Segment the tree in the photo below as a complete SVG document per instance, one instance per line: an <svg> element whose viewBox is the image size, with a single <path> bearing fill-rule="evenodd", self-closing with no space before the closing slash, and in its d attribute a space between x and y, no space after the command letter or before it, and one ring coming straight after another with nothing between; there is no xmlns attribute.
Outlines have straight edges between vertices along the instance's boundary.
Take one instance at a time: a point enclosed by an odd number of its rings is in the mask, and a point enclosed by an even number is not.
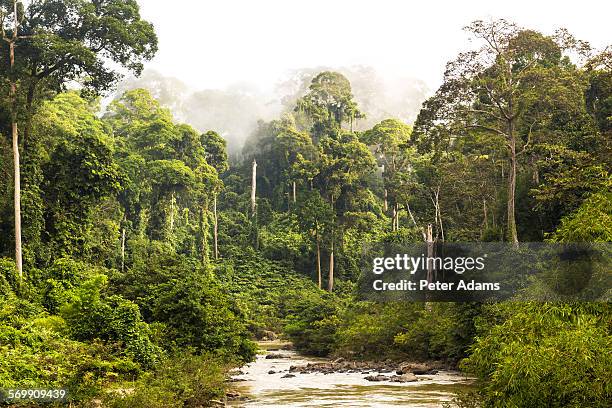
<svg viewBox="0 0 612 408"><path fill-rule="evenodd" d="M336 72L324 71L317 75L310 84L308 93L298 100L295 110L299 112L305 112L312 122L312 133L315 138L319 138L325 134L330 135L336 133L340 130L343 123L349 122L351 129L354 120L365 116L358 108L356 103L353 99L350 83L342 74Z"/></svg>
<svg viewBox="0 0 612 408"><path fill-rule="evenodd" d="M444 82L434 97L426 102L415 126L416 138L431 139L439 146L450 146L457 137L468 132L485 132L501 139L506 147L508 164L507 183L507 226L508 240L516 244L518 240L516 222L515 199L519 156L527 151L538 132L543 130L557 112L576 112L583 109L582 88L576 68L564 54L571 50L583 54L588 51L588 44L574 39L565 30L560 30L553 36L545 36L532 30L523 30L503 19L489 23L475 21L465 29L485 44L481 48L461 54L447 65Z"/></svg>
<svg viewBox="0 0 612 408"><path fill-rule="evenodd" d="M227 156L226 141L214 131L208 131L201 136L201 142L205 150L206 161L215 168L218 175L220 175L229 169L229 165ZM217 201L218 191L222 186L222 182L217 182L213 192L213 228L214 250L214 258L218 259L219 255L218 246L218 224Z"/></svg>
<svg viewBox="0 0 612 408"><path fill-rule="evenodd" d="M413 151L409 144L412 130L411 127L396 119L386 119L381 122L363 134L362 139L366 144L374 147L374 153L377 159L378 165L382 167L384 190L384 208L386 212L388 208L388 200L391 199L393 207L392 228L394 231L398 229L399 209L399 198L397 193L401 188L401 184L397 184L401 176L410 172L411 158Z"/></svg>
<svg viewBox="0 0 612 408"><path fill-rule="evenodd" d="M373 171L376 163L372 154L366 145L360 141L354 133L348 132L342 132L335 137L323 137L319 144L320 169L317 179L323 193L327 198L333 211L336 211L336 203L342 198L346 198L350 190L356 188L366 175ZM337 228L332 228L329 235L329 255L330 259L328 289L331 293L334 284L335 246Z"/></svg>
<svg viewBox="0 0 612 408"><path fill-rule="evenodd" d="M50 246L51 259L79 254L84 257L90 256L88 249L96 245L91 236L92 229L95 229L96 218L101 216L99 207L104 200L115 196L121 189L121 184L125 179L113 155L113 142L102 122L76 92L68 92L57 95L54 99L43 104L33 119L36 126L33 133L43 134L46 151L44 158L39 165L44 181L41 188L41 200L47 205L42 209L46 234L42 234L46 244ZM110 234L109 241L114 243L117 237ZM26 230L33 227L26 222ZM33 201L25 201L34 207ZM25 214L31 216L31 212Z"/></svg>
<svg viewBox="0 0 612 408"><path fill-rule="evenodd" d="M142 69L142 61L151 58L157 50L157 40L151 24L140 19L138 6L135 0L105 0L97 1L77 0L68 2L56 0L48 1L34 0L25 8L22 2L17 0L3 0L0 4L0 28L2 39L0 46L0 77L8 79L9 109L11 113L14 165L15 237L15 255L19 276L23 276L21 241L21 214L19 144L18 122L23 120L25 139L30 130L31 119L38 102L64 89L67 82L80 81L86 90L95 93L108 90L120 75L105 62L110 60L138 74Z"/></svg>
<svg viewBox="0 0 612 408"><path fill-rule="evenodd" d="M322 286L321 247L321 242L324 236L330 233L334 220L334 214L331 207L321 196L317 191L308 193L305 199L298 204L297 213L299 222L302 229L307 232L310 237L314 239L316 250L316 267L318 286L320 290Z"/></svg>

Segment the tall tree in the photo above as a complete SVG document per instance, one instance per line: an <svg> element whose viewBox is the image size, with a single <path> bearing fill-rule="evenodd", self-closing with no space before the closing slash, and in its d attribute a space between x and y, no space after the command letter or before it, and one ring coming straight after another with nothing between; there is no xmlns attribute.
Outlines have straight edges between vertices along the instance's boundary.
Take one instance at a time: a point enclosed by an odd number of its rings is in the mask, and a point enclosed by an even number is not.
<svg viewBox="0 0 612 408"><path fill-rule="evenodd" d="M566 56L566 51L576 51L583 54L589 50L588 44L576 40L563 30L550 37L534 31L520 29L515 25L504 20L489 22L475 21L465 29L484 44L481 48L461 54L447 65L443 84L432 98L426 102L415 126L415 135L434 139L439 145L448 146L461 134L477 131L486 132L502 140L506 147L508 164L507 181L507 234L509 242L518 243L516 220L516 203L517 170L519 157L533 142L534 135L547 124L555 110L571 110L579 107L582 99L581 87L576 68ZM444 130L440 132L440 124Z"/></svg>
<svg viewBox="0 0 612 408"><path fill-rule="evenodd" d="M36 0L29 2L27 8L19 0L2 0L0 4L0 29L3 40L0 45L0 77L8 79L14 158L15 224L15 255L19 276L23 276L21 244L21 215L19 145L18 122L23 121L25 139L29 131L31 119L39 102L64 89L67 82L80 81L87 91L97 93L109 89L120 76L107 61L112 61L138 74L142 69L142 61L151 58L157 50L157 39L151 24L140 19L138 3L134 0L76 0L72 1L48 0Z"/></svg>
<svg viewBox="0 0 612 408"><path fill-rule="evenodd" d="M410 161L413 150L409 144L411 132L412 130L410 126L396 119L386 119L364 133L361 139L367 144L374 147L374 151L378 164L382 169L384 189L384 194L385 212L387 209L387 201L391 200L393 209L392 222L392 230L398 230L399 206L400 202L397 192L401 190L401 185L396 184L400 179L400 175L409 173L410 169Z"/></svg>
<svg viewBox="0 0 612 408"><path fill-rule="evenodd" d="M208 131L201 136L201 142L205 150L206 160L210 165L214 167L218 175L220 175L227 171L229 168L226 145L226 141L217 133L213 131ZM213 192L213 229L214 251L214 256L215 260L219 258L218 239L218 224L217 199L219 191L222 187L222 182L217 183Z"/></svg>
<svg viewBox="0 0 612 408"><path fill-rule="evenodd" d="M324 71L317 75L312 81L309 87L309 91L302 98L298 100L295 110L305 112L312 122L312 133L316 140L325 135L331 135L337 133L341 128L343 123L348 122L352 129L353 120L366 116L359 109L353 98L350 82L340 73L329 71Z"/></svg>

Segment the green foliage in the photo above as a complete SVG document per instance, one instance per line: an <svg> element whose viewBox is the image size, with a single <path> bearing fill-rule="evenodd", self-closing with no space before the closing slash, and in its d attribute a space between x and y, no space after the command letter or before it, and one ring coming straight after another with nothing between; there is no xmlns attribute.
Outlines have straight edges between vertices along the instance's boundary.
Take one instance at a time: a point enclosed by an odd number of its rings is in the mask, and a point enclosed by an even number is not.
<svg viewBox="0 0 612 408"><path fill-rule="evenodd" d="M302 256L306 251L306 246L303 237L298 228L298 222L295 216L287 216L283 214L274 217L274 220L261 229L259 237L260 243L260 249L263 255L270 259L277 260L286 260L295 264L296 260Z"/></svg>
<svg viewBox="0 0 612 408"><path fill-rule="evenodd" d="M479 309L478 305L434 303L427 308L421 303L394 302L382 304L376 304L368 302L359 302L349 306L343 314L342 324L337 334L338 342L338 352L345 355L376 359L386 356L398 359L415 359L420 360L435 359L444 360L451 365L456 363L465 356L474 334L473 319L478 313Z"/></svg>
<svg viewBox="0 0 612 408"><path fill-rule="evenodd" d="M118 73L105 61L110 60L136 73L142 71L142 61L152 58L157 50L157 39L151 24L141 19L138 5L135 0L131 0L120 2L108 0L101 3L84 0L68 2L32 2L27 4L21 22L20 36L31 36L30 40L18 42L15 58L18 69L16 76L33 89L38 85L41 90L50 89L56 92L63 90L66 83L80 78L86 87L95 92L106 90L118 79ZM0 49L3 56L0 66L0 74L6 78L9 70L8 47L3 45ZM0 14L6 16L12 14L12 2L3 2L0 6ZM8 24L3 18L3 25ZM3 31L9 27L3 26Z"/></svg>
<svg viewBox="0 0 612 408"><path fill-rule="evenodd" d="M296 111L306 113L312 121L313 125L312 131L318 138L325 134L329 135L333 135L338 132L344 122L350 122L352 126L353 120L364 116L357 106L353 99L350 83L343 75L336 72L325 71L318 74L312 81L309 87L309 92L297 102Z"/></svg>
<svg viewBox="0 0 612 408"><path fill-rule="evenodd" d="M260 338L264 336L266 332L282 333L288 313L285 308L287 293L302 294L307 297L311 293L318 293L319 291L311 280L294 272L286 263L269 260L256 253L234 246L232 252L228 253L232 261L227 261L217 267L215 273L224 287L231 295L244 313L244 318L250 331L255 337Z"/></svg>
<svg viewBox="0 0 612 408"><path fill-rule="evenodd" d="M612 396L612 388L609 381L609 368L612 363L610 353L604 352L612 347L609 325L610 313L609 304L551 304L507 303L488 307L486 318L479 319L478 334L470 355L463 363L464 368L477 375L483 382L479 394L483 407L515 407L536 406L559 407L605 407Z"/></svg>
<svg viewBox="0 0 612 408"><path fill-rule="evenodd" d="M189 347L200 353L205 352L215 352L229 357L235 356L243 361L250 361L254 356L255 345L248 339L248 334L240 318L240 311L231 305L229 298L222 292L214 280L201 273L197 272L185 275L178 279L171 279L155 288L156 299L152 311L153 318L157 321L164 322L167 339L166 341L179 349Z"/></svg>
<svg viewBox="0 0 612 408"><path fill-rule="evenodd" d="M612 192L594 193L586 199L575 212L562 218L560 225L556 231L551 235L551 240L555 242L612 242Z"/></svg>
<svg viewBox="0 0 612 408"><path fill-rule="evenodd" d="M17 84L17 111L0 98L0 131L15 113L22 138L25 280L20 283L12 260L0 257L0 387L27 386L69 387L74 403L89 406L101 395L109 407L207 406L223 396L226 366L250 361L255 353L252 339L285 334L300 351L319 356L342 354L356 358L439 359L453 365L465 357L464 367L479 377L481 387L471 403L487 406L601 406L612 397L607 375L611 361L608 304L502 304L498 305L397 303L375 304L358 301L355 292L369 243L421 243L423 228L432 223L437 239L449 241L496 241L517 231L524 240L608 242L612 239L609 184L610 86L609 51L590 58L585 66L574 65L568 57L588 47L563 31L552 37L502 21L472 23L467 29L486 46L460 55L448 65L443 85L424 105L413 129L397 119L386 119L365 132L353 132L354 121L365 116L354 99L349 81L341 74L327 71L317 74L294 104L295 109L276 120L261 123L244 146L243 157L228 160L225 139L211 129L202 134L179 122L146 89L130 89L111 102L103 116L89 93L106 90L119 76L106 63L109 59L137 73L157 48L151 24L141 21L136 1L30 1L19 33L34 37L17 39L16 67L9 72L6 58L0 58L0 74ZM0 179L0 230L12 230L12 180ZM0 173L11 174L11 147L0 137ZM250 213L251 163L257 161L256 215ZM1 256L13 254L12 234L0 234ZM331 278L334 269L333 294L318 289L314 282ZM73 80L84 84L83 92L60 92ZM0 2L0 14L11 15L10 2ZM7 41L0 41L0 55L7 56ZM0 19L10 34L9 19Z"/></svg>
<svg viewBox="0 0 612 408"><path fill-rule="evenodd" d="M211 400L223 400L225 393L225 362L206 355L196 355L189 353L185 353L168 359L156 370L143 376L135 383L126 385L132 386L127 390L110 390L104 402L111 408L166 408L170 407L195 408L209 405Z"/></svg>
<svg viewBox="0 0 612 408"><path fill-rule="evenodd" d="M283 308L287 322L284 330L297 348L305 353L317 356L325 356L334 350L336 342L336 332L341 321L338 315L339 311L336 298L331 294L324 292L305 292L291 291L286 294Z"/></svg>
<svg viewBox="0 0 612 408"><path fill-rule="evenodd" d="M122 378L129 378L140 372L139 365L128 358L116 356L114 348L99 342L80 342L66 337L67 323L60 317L47 315L40 306L13 296L0 299L0 387L7 388L28 387L67 388L71 400L77 401L91 398L98 394L104 385Z"/></svg>
<svg viewBox="0 0 612 408"><path fill-rule="evenodd" d="M131 357L145 368L153 367L159 360L161 350L151 342L149 328L142 320L138 306L130 301L116 295L105 297L101 297L101 291L104 287L107 279L105 275L94 275L84 282L77 288L73 299L61 307L61 315L67 323L70 336L77 340L83 341L100 339L108 343L118 343L127 356Z"/></svg>

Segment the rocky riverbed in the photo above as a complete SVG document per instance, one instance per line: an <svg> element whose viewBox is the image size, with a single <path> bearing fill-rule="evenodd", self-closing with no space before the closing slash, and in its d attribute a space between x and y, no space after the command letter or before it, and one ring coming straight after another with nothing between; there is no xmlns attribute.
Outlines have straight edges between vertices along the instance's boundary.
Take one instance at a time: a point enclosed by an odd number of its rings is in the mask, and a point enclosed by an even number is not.
<svg viewBox="0 0 612 408"><path fill-rule="evenodd" d="M234 388L232 406L255 407L333 407L341 406L362 407L376 407L401 406L426 408L433 407L441 407L443 402L450 401L456 391L470 388L472 380L458 372L449 370L440 362L423 363L382 361L374 362L320 359L302 356L291 350L282 350L289 345L276 342L259 343L262 351L255 361L243 367L232 376Z"/></svg>

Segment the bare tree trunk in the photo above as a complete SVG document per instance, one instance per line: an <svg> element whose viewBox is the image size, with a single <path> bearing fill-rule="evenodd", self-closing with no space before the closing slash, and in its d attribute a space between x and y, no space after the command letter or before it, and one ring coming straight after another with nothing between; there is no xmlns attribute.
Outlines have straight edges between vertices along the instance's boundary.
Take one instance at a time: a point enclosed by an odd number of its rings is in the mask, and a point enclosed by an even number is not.
<svg viewBox="0 0 612 408"><path fill-rule="evenodd" d="M214 249L214 259L217 260L219 256L218 251L218 224L217 201L217 195L216 192L213 196L213 223L214 223L213 227Z"/></svg>
<svg viewBox="0 0 612 408"><path fill-rule="evenodd" d="M432 229L432 225L428 223L426 235L427 253L427 280L429 283L433 282L434 276L434 266L435 262L429 262L429 258L432 258L434 254L433 252L434 246L433 236Z"/></svg>
<svg viewBox="0 0 612 408"><path fill-rule="evenodd" d="M386 213L388 210L388 191L385 187L384 192L384 212Z"/></svg>
<svg viewBox="0 0 612 408"><path fill-rule="evenodd" d="M442 222L440 206L439 199L440 186L438 186L436 191L434 192L435 198L434 204L435 210L436 225L439 226L441 235L441 240L444 241L444 231Z"/></svg>
<svg viewBox="0 0 612 408"><path fill-rule="evenodd" d="M124 271L125 263L125 248L126 232L125 225L122 229L121 246L121 269L122 273Z"/></svg>
<svg viewBox="0 0 612 408"><path fill-rule="evenodd" d="M170 231L173 232L174 222L175 202L175 197L174 192L172 192L171 197L171 201L170 220Z"/></svg>
<svg viewBox="0 0 612 408"><path fill-rule="evenodd" d="M205 268L209 263L208 232L209 226L208 216L209 218L208 211L208 203L203 205L200 211L201 215L200 220L201 218L201 225L200 223L202 238L202 264Z"/></svg>
<svg viewBox="0 0 612 408"><path fill-rule="evenodd" d="M320 240L319 235L317 230L316 232L316 236L317 256L317 268L318 284L318 288L321 289L322 287L322 278L321 261Z"/></svg>
<svg viewBox="0 0 612 408"><path fill-rule="evenodd" d="M488 228L488 218L487 207L487 203L486 199L483 199L483 224L485 228Z"/></svg>
<svg viewBox="0 0 612 408"><path fill-rule="evenodd" d="M328 291L331 292L333 291L334 281L334 249L333 232L332 234L332 238L330 251L329 264L329 274L328 287Z"/></svg>
<svg viewBox="0 0 612 408"><path fill-rule="evenodd" d="M509 135L510 163L510 167L508 175L508 190L507 211L508 233L508 239L515 247L518 246L518 239L515 215L515 202L516 182L517 164L516 141L514 130L514 125L513 121L509 121L508 125Z"/></svg>
<svg viewBox="0 0 612 408"><path fill-rule="evenodd" d="M395 204L394 204L392 208L392 231L395 232L396 230L396 220L397 212Z"/></svg>
<svg viewBox="0 0 612 408"><path fill-rule="evenodd" d="M256 172L257 165L256 161L254 158L252 165L252 175L251 196L251 215L253 216L255 215L256 207L256 184L257 170Z"/></svg>
<svg viewBox="0 0 612 408"><path fill-rule="evenodd" d="M297 182L293 181L292 186L293 203L295 204L297 200L296 199L296 183Z"/></svg>
<svg viewBox="0 0 612 408"><path fill-rule="evenodd" d="M428 224L426 232L424 234L427 250L427 282L432 283L435 279L435 262L429 262L429 258L433 258L434 254L434 241L433 236L432 225ZM432 310L432 305L429 301L431 297L430 292L427 292L425 296L426 303L425 304L425 308L428 312Z"/></svg>
<svg viewBox="0 0 612 408"><path fill-rule="evenodd" d="M15 115L13 115L12 124L12 140L14 164L14 218L15 240L15 257L17 269L20 281L22 281L23 277L22 248L21 243L21 209L20 180L21 182L20 173L20 158L18 140L18 130ZM14 89L14 84L11 84L11 89Z"/></svg>
<svg viewBox="0 0 612 408"><path fill-rule="evenodd" d="M399 229L400 214L399 210L399 206L396 202L396 204L394 204L394 211L396 220L395 223L395 230L398 231Z"/></svg>
<svg viewBox="0 0 612 408"><path fill-rule="evenodd" d="M21 224L21 196L20 192L21 188L19 141L17 119L17 85L16 80L13 76L10 81L10 85L9 98L11 102L11 117L12 139L12 144L14 164L14 218L15 240L15 260L20 282L23 280L23 272ZM11 40L4 37L4 40L8 41L10 57L10 68L11 74L14 74L15 60L15 44L18 38L18 30L19 26L17 10L17 1L13 0L14 24L14 28Z"/></svg>

